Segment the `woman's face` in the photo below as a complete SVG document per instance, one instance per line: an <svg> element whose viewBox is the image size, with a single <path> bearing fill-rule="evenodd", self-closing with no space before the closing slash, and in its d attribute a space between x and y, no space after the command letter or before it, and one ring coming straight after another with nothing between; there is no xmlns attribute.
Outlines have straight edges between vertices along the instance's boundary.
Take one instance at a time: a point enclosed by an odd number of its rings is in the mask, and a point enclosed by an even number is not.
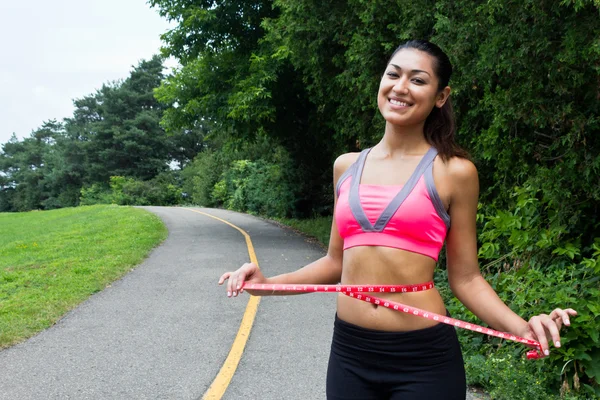
<svg viewBox="0 0 600 400"><path fill-rule="evenodd" d="M409 126L424 123L434 106L441 107L447 99L451 89L447 87L438 92L438 79L433 70L434 58L424 52L413 49L402 49L394 55L387 67L381 80L378 95L378 104L380 112L388 123L401 126Z"/></svg>

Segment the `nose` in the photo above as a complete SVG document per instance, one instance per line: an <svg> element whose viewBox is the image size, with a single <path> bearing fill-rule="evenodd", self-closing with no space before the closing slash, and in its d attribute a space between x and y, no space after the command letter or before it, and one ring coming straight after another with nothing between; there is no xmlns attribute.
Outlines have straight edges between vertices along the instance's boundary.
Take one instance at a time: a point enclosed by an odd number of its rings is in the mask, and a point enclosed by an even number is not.
<svg viewBox="0 0 600 400"><path fill-rule="evenodd" d="M393 91L399 94L407 94L408 92L408 84L407 80L403 77L399 79L398 79L396 83L393 88Z"/></svg>

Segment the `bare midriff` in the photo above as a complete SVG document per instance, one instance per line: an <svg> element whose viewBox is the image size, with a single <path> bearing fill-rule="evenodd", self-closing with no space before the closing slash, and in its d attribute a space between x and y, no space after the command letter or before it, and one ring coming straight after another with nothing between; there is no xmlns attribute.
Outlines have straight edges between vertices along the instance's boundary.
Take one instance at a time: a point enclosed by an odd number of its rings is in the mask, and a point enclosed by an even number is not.
<svg viewBox="0 0 600 400"><path fill-rule="evenodd" d="M418 284L432 281L436 262L430 257L407 251L393 248L373 246L357 246L344 251L341 283L348 285L403 285ZM434 326L437 322L371 304L340 294L337 300L337 313L339 318L347 322L366 328L387 331L408 331L422 329ZM434 288L429 290L413 293L378 293L377 297L390 300L439 314L446 315L446 309L439 292Z"/></svg>

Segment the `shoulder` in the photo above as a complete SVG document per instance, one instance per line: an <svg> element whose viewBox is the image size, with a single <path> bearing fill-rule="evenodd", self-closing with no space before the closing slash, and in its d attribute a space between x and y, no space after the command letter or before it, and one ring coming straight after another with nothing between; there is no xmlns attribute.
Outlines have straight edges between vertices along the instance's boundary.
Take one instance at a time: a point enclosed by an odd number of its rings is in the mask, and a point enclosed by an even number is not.
<svg viewBox="0 0 600 400"><path fill-rule="evenodd" d="M341 176L358 158L360 154L359 152L353 152L351 153L346 153L341 155L335 160L334 165L334 175L336 178Z"/></svg>
<svg viewBox="0 0 600 400"><path fill-rule="evenodd" d="M440 183L448 184L452 186L456 184L462 184L478 180L478 173L476 167L473 162L465 158L455 156L445 161L441 157L437 157L434 162L434 174L437 180L439 179Z"/></svg>
<svg viewBox="0 0 600 400"><path fill-rule="evenodd" d="M451 198L450 203L455 205L461 203L476 204L479 196L479 182L477 169L473 162L467 159L459 157L452 157L445 163L446 171L446 175L449 185L449 190Z"/></svg>
<svg viewBox="0 0 600 400"><path fill-rule="evenodd" d="M437 157L435 161L434 170L434 174L435 184L440 194L447 200L448 204L455 203L456 200L464 196L471 197L477 197L479 192L479 186L478 173L476 167L470 160L460 157L452 157L444 162L441 157Z"/></svg>
<svg viewBox="0 0 600 400"><path fill-rule="evenodd" d="M477 169L473 162L467 159L460 157L452 157L445 163L446 169L446 173L451 180L455 183L460 184L472 183L478 181L478 174Z"/></svg>

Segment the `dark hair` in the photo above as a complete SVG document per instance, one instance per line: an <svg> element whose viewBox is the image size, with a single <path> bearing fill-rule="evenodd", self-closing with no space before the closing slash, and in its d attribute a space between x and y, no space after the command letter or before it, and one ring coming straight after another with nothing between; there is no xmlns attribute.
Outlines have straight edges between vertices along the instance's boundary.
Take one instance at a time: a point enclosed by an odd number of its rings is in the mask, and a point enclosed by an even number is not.
<svg viewBox="0 0 600 400"><path fill-rule="evenodd" d="M425 138L429 144L436 148L442 159L446 161L450 158L454 156L469 158L469 154L455 142L456 127L453 108L449 97L441 109L435 106L425 121L424 130ZM443 90L448 85L452 72L452 65L448 57L437 45L425 40L410 40L400 45L393 53L388 62L400 51L404 49L415 49L426 53L434 58L433 68L439 82L438 87L439 91Z"/></svg>

